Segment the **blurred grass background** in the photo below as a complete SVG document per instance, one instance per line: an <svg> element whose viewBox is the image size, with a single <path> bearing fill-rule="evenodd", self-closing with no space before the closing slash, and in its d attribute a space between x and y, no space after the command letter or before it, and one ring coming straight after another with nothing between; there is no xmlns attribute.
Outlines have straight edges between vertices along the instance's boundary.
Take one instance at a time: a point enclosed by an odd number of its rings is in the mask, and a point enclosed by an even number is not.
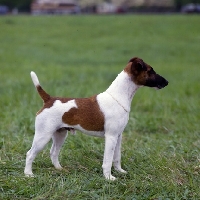
<svg viewBox="0 0 200 200"><path fill-rule="evenodd" d="M199 16L168 15L85 16L6 16L0 17L0 150L0 199L158 199L199 199L200 171L200 111L199 107L200 91L199 75L200 51L200 35ZM33 165L33 171L37 177L31 179L25 178L23 174L26 152L31 146L34 133L34 123L35 113L42 107L42 102L35 89L30 77L31 69L36 72L42 85L47 92L54 96L77 97L86 97L103 92L123 69L130 58L136 56L140 57L168 80L170 84L165 89L157 91L149 88L143 88L139 90L133 99L129 122L123 134L122 165L128 172L127 176L113 172L118 177L117 181L111 183L104 180L101 167L103 156L104 143L102 139L86 136L80 133L74 136L69 136L62 149L60 157L61 163L64 167L64 171L58 171L53 168L49 156L50 143L38 156Z"/></svg>

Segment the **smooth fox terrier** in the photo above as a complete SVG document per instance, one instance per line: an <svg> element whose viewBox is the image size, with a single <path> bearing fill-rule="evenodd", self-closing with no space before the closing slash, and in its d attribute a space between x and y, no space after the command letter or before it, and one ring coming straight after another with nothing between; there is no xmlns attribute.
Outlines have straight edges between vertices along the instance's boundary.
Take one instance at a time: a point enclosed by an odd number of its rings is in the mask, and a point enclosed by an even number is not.
<svg viewBox="0 0 200 200"><path fill-rule="evenodd" d="M74 132L76 129L86 134L105 138L105 147L102 167L105 178L111 180L115 180L115 177L111 175L112 162L115 169L120 172L125 173L127 172L121 168L121 143L123 131L128 122L131 103L132 99L138 88L145 86L161 89L168 85L168 81L164 78L156 73L151 66L145 63L142 59L135 57L130 60L124 70L119 74L106 91L97 95L87 98L70 98L52 97L43 90L35 73L31 72L32 80L38 92L44 103L42 109L37 112L35 123L35 133L31 149L26 153L26 164L24 172L26 176L33 176L32 169L32 163L36 156L52 138L53 142L50 152L50 155L52 162L56 169L62 169L58 159L58 155L67 135L68 131Z"/></svg>

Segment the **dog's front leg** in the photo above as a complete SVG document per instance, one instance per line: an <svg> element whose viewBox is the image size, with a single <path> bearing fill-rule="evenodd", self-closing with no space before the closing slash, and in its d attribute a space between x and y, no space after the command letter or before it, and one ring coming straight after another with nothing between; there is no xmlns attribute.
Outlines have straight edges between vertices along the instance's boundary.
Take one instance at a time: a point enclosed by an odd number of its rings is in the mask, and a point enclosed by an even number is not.
<svg viewBox="0 0 200 200"><path fill-rule="evenodd" d="M117 136L113 136L107 135L105 137L105 146L103 162L102 169L103 167L103 173L106 179L110 180L114 180L116 179L115 177L111 175L111 170L113 158L115 149L117 142Z"/></svg>
<svg viewBox="0 0 200 200"><path fill-rule="evenodd" d="M115 149L114 154L113 163L115 170L116 170L122 173L127 173L126 171L121 168L121 148L122 134L120 134L117 140L116 148Z"/></svg>

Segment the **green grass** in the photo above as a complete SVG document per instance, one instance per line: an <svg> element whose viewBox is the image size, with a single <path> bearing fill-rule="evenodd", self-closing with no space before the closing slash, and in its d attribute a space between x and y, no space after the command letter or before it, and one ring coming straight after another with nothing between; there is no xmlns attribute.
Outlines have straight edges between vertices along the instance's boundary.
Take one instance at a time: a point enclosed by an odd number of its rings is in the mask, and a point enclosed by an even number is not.
<svg viewBox="0 0 200 200"><path fill-rule="evenodd" d="M199 81L200 65L200 35L199 16L167 15L127 15L123 16L22 16L15 17L9 16L0 17L0 131L0 199L94 199L122 199L126 200L141 199L163 200L168 199L200 199L200 85ZM33 69L37 74L43 87L52 95L58 96L83 97L91 96L105 90L127 63L130 57L138 56L142 58L169 81L169 86L159 91L147 88L140 89L133 100L129 122L123 134L122 163L123 168L129 172L125 176L112 171L118 178L116 182L110 182L103 179L101 169L104 145L104 140L84 135L80 133L69 136L62 149L60 156L61 163L64 167L64 171L58 171L53 168L49 156L50 144L38 155L33 165L34 178L26 178L23 173L25 162L25 155L31 146L34 133L34 123L35 113L42 107L42 101L35 90L29 74Z"/></svg>

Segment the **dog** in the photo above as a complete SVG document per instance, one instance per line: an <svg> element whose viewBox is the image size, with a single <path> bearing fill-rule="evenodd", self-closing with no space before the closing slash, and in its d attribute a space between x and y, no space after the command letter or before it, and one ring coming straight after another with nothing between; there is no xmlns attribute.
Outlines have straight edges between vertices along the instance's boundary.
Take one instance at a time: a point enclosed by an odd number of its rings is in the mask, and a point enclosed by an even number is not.
<svg viewBox="0 0 200 200"><path fill-rule="evenodd" d="M104 177L109 180L113 180L117 179L111 174L112 163L116 171L123 173L128 173L121 168L121 148L122 134L129 118L129 114L132 100L135 93L140 87L145 86L160 89L168 85L168 81L164 78L155 72L151 66L147 64L141 59L137 57L133 57L128 63L121 73L116 78L105 92L93 96L88 98L72 98L52 97L42 88L36 75L33 71L31 74L32 80L38 92L44 103L42 108L37 112L35 122L35 133L31 149L26 153L26 165L24 170L25 176L33 176L32 167L32 163L36 156L52 138L53 143L50 152L50 156L52 163L56 169L62 169L58 159L59 153L69 131L73 133L78 130L86 134L105 138L105 145L102 169Z"/></svg>

